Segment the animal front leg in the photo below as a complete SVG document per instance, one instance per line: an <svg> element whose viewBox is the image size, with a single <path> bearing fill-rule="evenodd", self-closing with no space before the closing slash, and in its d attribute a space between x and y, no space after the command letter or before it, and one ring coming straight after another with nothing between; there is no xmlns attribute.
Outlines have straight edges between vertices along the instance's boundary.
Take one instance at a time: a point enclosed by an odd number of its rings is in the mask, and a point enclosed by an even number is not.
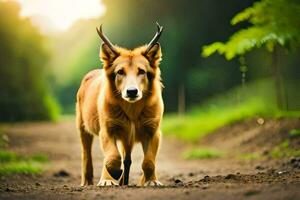
<svg viewBox="0 0 300 200"><path fill-rule="evenodd" d="M124 172L122 178L120 182L121 185L128 185L129 183L129 177L130 169L132 161L131 158L131 154L134 142L131 140L127 138L127 141L126 139L122 139L122 156L124 160L123 159Z"/></svg>
<svg viewBox="0 0 300 200"><path fill-rule="evenodd" d="M149 138L145 138L143 142L142 140L142 144L144 155L144 159L142 164L143 174L140 182L141 186L160 186L163 184L157 179L156 172L156 162L156 157L159 145L160 139L160 133L158 130L153 136Z"/></svg>
<svg viewBox="0 0 300 200"><path fill-rule="evenodd" d="M116 142L116 140L112 137L105 133L100 133L100 138L102 148L104 155L104 163L100 180L97 186L104 186L119 185L120 179L122 175L123 172L121 168L121 157L118 150Z"/></svg>

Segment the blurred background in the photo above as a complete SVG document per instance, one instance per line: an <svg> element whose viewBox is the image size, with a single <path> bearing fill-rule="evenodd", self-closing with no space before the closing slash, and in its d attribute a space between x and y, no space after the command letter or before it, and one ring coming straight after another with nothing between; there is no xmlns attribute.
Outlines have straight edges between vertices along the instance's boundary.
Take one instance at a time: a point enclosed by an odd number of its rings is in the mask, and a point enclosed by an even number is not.
<svg viewBox="0 0 300 200"><path fill-rule="evenodd" d="M18 0L14 1L0 0L0 121L58 120L61 116L74 115L76 92L82 78L89 70L102 67L98 55L101 42L94 28L103 23L105 32L113 43L123 47L131 48L148 43L155 33L155 22L157 21L166 28L160 41L163 49L163 60L161 66L163 82L165 86L163 93L167 119L164 126L167 131L186 127L187 119L177 116L185 116L198 120L204 113L206 121L210 117L214 120L206 123L218 127L232 121L260 114L270 116L297 114L300 108L299 77L300 77L298 40L297 36L298 32L290 27L299 26L299 20L295 20L299 14L299 2L291 0L279 0L273 1L266 12L262 12L258 9L271 1L259 1L247 0L241 1L225 0L221 2L214 0L193 0L189 1L169 0L158 1L148 0L88 0L64 1ZM282 19L279 13L292 10L293 12ZM256 9L249 10L237 15L245 9L252 6ZM212 54L216 51L225 55ZM271 23L278 19L279 24ZM279 28L285 33L278 32ZM174 128L174 121L178 122ZM226 43L213 43L219 41Z"/></svg>
<svg viewBox="0 0 300 200"><path fill-rule="evenodd" d="M202 180L206 190L208 176L230 175L223 179L215 178L226 185L234 174L246 173L246 182L241 177L233 180L238 184L248 183L247 174L260 174L261 170L269 176L261 175L260 181L254 176L253 189L257 190L258 183L271 184L279 180L279 185L265 193L283 197L281 193L293 194L289 191L298 191L299 184L286 190L289 183L299 183L299 174L292 177L286 177L289 173L300 169L300 66L300 0L188 0L0 0L0 196L16 191L27 193L29 183L35 188L42 188L39 199L50 198L44 193L61 195L62 187L67 189L79 184L81 151L79 139L76 135L75 118L75 108L76 94L83 76L91 70L102 67L98 56L101 42L95 28L102 24L105 33L112 42L122 47L131 48L146 44L152 39L156 30L156 20L165 28L160 41L162 47L163 57L161 68L164 87L163 94L165 109L162 127L164 137L159 159L159 173L164 174L161 179L166 185L181 184L191 180ZM100 175L102 155L99 151L98 142L94 147L96 177ZM43 177L27 177L26 181L19 181L23 176L12 178L1 178L2 175L17 174L40 174L45 168L46 172ZM133 179L139 177L140 162L134 161L142 159L141 151L133 157L134 162ZM224 198L223 189L218 199ZM189 159L203 159L200 161L188 161ZM164 192L176 196L176 192ZM47 168L50 160L54 165ZM133 188L130 192L135 193L137 188ZM95 189L89 192L103 192ZM284 199L298 199L294 196ZM51 190L54 184L56 192Z"/></svg>

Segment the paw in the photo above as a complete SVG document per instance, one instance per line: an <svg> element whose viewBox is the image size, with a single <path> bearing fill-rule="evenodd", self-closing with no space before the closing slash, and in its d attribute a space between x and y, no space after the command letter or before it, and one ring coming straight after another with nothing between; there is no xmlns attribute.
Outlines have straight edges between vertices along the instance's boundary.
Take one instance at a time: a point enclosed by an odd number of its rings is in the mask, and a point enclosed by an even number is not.
<svg viewBox="0 0 300 200"><path fill-rule="evenodd" d="M82 181L80 186L82 187L86 186L93 185L93 181L91 180L84 180Z"/></svg>
<svg viewBox="0 0 300 200"><path fill-rule="evenodd" d="M163 186L163 185L160 181L156 180L151 180L146 182L145 181L144 186L151 186L158 187L156 186L160 187L158 186Z"/></svg>
<svg viewBox="0 0 300 200"><path fill-rule="evenodd" d="M97 186L101 187L110 186L119 186L119 185L116 181L112 180L100 180L97 185Z"/></svg>

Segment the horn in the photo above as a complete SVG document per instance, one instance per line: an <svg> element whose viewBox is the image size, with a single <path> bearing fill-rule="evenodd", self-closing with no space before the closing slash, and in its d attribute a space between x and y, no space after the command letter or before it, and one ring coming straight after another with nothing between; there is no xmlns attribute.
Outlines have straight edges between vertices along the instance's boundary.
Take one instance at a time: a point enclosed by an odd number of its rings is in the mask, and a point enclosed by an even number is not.
<svg viewBox="0 0 300 200"><path fill-rule="evenodd" d="M96 29L99 36L102 40L110 49L114 54L118 55L118 53L115 47L114 46L109 40L103 33L102 30L102 23L99 28L100 29L96 28Z"/></svg>
<svg viewBox="0 0 300 200"><path fill-rule="evenodd" d="M156 22L157 27L157 31L155 35L148 45L146 50L145 53L146 54L150 51L153 46L157 43L162 33L163 29L163 27L158 24L160 23Z"/></svg>

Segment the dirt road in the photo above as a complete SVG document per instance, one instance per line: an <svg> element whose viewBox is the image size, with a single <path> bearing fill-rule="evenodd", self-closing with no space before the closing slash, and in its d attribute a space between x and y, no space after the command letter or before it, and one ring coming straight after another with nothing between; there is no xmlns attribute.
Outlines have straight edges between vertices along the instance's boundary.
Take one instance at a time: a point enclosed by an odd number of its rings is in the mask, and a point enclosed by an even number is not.
<svg viewBox="0 0 300 200"><path fill-rule="evenodd" d="M133 163L130 176L130 186L103 188L94 186L80 187L80 167L81 153L79 138L73 120L57 123L27 123L11 125L6 132L9 138L9 149L22 154L29 155L40 153L47 155L51 161L42 175L17 175L0 177L0 199L120 199L250 199L300 199L300 172L299 167L290 167L291 162L300 162L298 158L291 161L290 158L281 160L257 160L253 161L236 159L233 155L222 158L206 160L185 160L180 156L183 151L191 147L174 139L164 137L157 162L157 171L161 181L166 186L158 188L135 186L141 174L141 165L142 158L141 147L137 145L133 153ZM287 120L289 121L270 122L261 127L257 126L253 120L242 125L227 127L215 133L216 139L212 136L204 139L203 145L213 146L222 151L243 151L253 151L251 145L239 149L242 143L257 143L260 147L269 142L261 141L257 135L270 129L276 133L288 129L300 127L299 120ZM102 157L97 138L93 147L95 183L99 180L100 172L102 165ZM231 136L232 142L226 140L226 134Z"/></svg>

